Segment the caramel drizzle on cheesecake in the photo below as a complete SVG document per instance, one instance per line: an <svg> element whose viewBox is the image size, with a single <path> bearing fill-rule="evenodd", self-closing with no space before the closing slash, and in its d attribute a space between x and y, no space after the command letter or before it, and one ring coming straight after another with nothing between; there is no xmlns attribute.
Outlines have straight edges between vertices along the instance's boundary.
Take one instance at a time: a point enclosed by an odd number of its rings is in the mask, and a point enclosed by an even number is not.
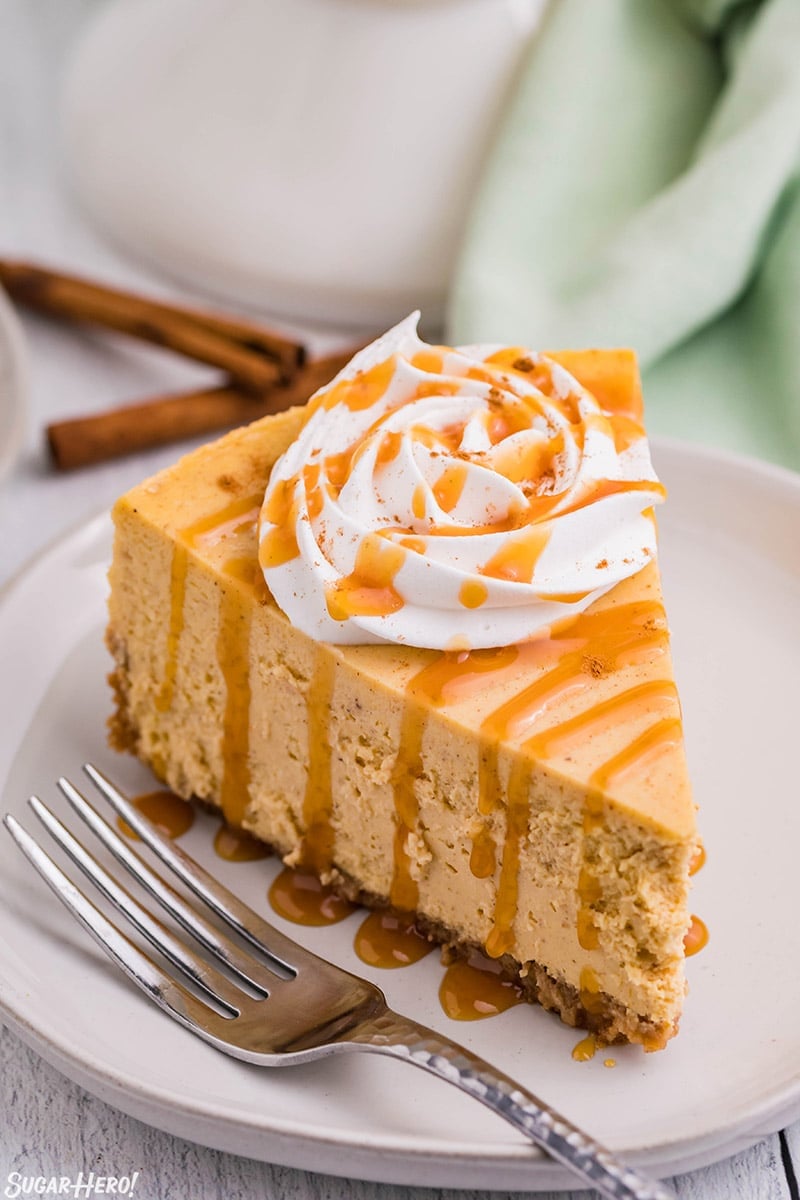
<svg viewBox="0 0 800 1200"><path fill-rule="evenodd" d="M227 587L222 590L216 653L225 684L225 705L223 721L222 754L222 775L220 787L220 799L223 815L230 824L240 825L246 813L250 796L250 713L251 695L249 661L249 648L252 608L244 602L241 591L235 587Z"/></svg>
<svg viewBox="0 0 800 1200"><path fill-rule="evenodd" d="M333 856L334 832L332 821L332 781L331 777L332 757L330 729L330 716L334 683L334 656L326 645L318 642L315 652L314 668L306 694L308 742L308 771L303 807L305 829L299 860L306 866L321 875L330 869Z"/></svg>
<svg viewBox="0 0 800 1200"><path fill-rule="evenodd" d="M223 722L220 800L225 820L234 825L241 824L250 796L249 738L250 685L249 666L249 643L251 610L237 586L222 589L216 652L226 694ZM173 546L170 586L170 609L164 675L154 704L159 712L168 712L174 701L178 659L186 603L186 582L190 550L199 544L215 546L228 538L252 529L257 519L263 497L248 495L237 499L178 532ZM239 580L258 590L259 582L253 569L252 555L230 556L223 565L223 570L233 580Z"/></svg>
<svg viewBox="0 0 800 1200"><path fill-rule="evenodd" d="M538 678L483 719L479 780L479 813L488 816L502 806L504 790L501 779L499 745L522 738L521 752L513 759L506 789L506 825L493 927L487 940L487 953L496 958L509 951L514 941L513 928L517 911L519 866L522 844L528 832L530 799L530 757L546 758L548 737L561 747L612 721L615 715L635 716L653 696L649 690L595 705L570 720L548 730L524 737L557 700L588 687L591 679L609 675L624 666L641 663L665 651L668 637L662 606L654 601L641 601L598 611L589 610L551 632L549 637L530 643L528 653L544 660L556 650L558 660ZM586 948L590 937L582 933L579 908L579 942ZM601 788L608 785L598 780L593 785ZM578 888L581 909L586 906ZM631 766L638 755L633 751Z"/></svg>
<svg viewBox="0 0 800 1200"><path fill-rule="evenodd" d="M512 950L518 901L520 859L530 820L530 760L550 757L602 729L652 713L657 719L623 749L596 769L584 819L585 838L603 821L605 792L630 771L644 766L681 738L681 722L674 714L678 696L671 680L655 680L630 687L551 727L537 729L549 709L567 695L587 689L592 679L608 676L625 667L651 661L666 651L668 636L662 605L655 601L640 601L596 611L590 610L550 630L550 635L522 645L495 650L440 654L425 665L408 683L406 715L392 781L395 793L396 827L392 902L397 907L414 908L419 887L412 877L408 843L418 824L419 810L415 781L423 775L422 749L426 709L447 705L497 685L527 666L545 666L538 678L488 714L481 725L478 814L482 819L472 833L470 867L477 878L489 878L499 872L493 925L487 940L487 953L495 959ZM578 941L584 949L596 949L600 940L592 921L591 907L600 897L598 880L583 866L578 882ZM521 741L504 785L500 763L500 745ZM505 831L501 848L495 844L491 829L493 813L505 812Z"/></svg>
<svg viewBox="0 0 800 1200"><path fill-rule="evenodd" d="M389 900L396 910L414 911L420 891L414 871L413 838L419 835L419 781L424 775L423 744L428 712L501 685L531 665L545 668L538 678L489 713L482 722L479 761L478 824L472 834L471 869L478 878L498 877L494 919L487 941L487 953L496 959L513 948L518 899L520 859L530 823L530 760L551 757L603 727L656 710L659 719L593 773L583 832L587 838L603 819L605 792L630 772L644 766L681 738L681 723L674 713L677 693L669 681L652 681L623 691L550 728L539 728L549 708L567 696L586 689L591 678L609 675L624 667L650 661L665 650L668 637L661 605L651 600L582 613L553 627L548 635L524 644L489 650L434 652L408 683L400 745L391 777L395 809L394 861ZM250 611L240 588L223 588L216 650L226 692L222 754L221 801L224 815L233 825L241 824L249 801ZM306 697L308 717L308 774L303 806L304 833L300 861L320 875L331 868L334 844L329 717L333 692L334 654L320 644ZM248 495L180 532L173 553L166 665L155 707L166 712L173 702L186 596L188 553L201 540L212 545L255 525L262 498ZM599 898L597 882L584 866L578 883L578 939L584 949L595 949L600 941L591 919L591 906ZM371 566L335 598L345 606L361 607L362 588L391 588L393 582ZM257 588L261 578L251 554L228 558L222 568L231 578ZM500 760L500 746L517 742L505 783ZM492 828L499 812L506 818L502 846L496 845ZM394 561L384 567L388 577L398 568Z"/></svg>

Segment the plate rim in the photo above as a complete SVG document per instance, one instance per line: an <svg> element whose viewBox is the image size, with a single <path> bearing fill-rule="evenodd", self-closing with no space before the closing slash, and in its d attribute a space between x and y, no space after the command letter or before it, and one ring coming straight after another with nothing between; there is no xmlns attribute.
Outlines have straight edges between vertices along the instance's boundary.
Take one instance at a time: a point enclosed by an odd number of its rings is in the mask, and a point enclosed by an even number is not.
<svg viewBox="0 0 800 1200"><path fill-rule="evenodd" d="M0 1016L19 1037L52 1065L96 1095L135 1118L148 1122L143 1106L221 1125L225 1131L239 1131L264 1138L266 1151L270 1137L282 1142L280 1161L289 1166L308 1167L299 1160L304 1147L324 1147L345 1155L355 1152L362 1165L358 1176L327 1161L315 1169L388 1183L401 1181L380 1166L399 1157L417 1177L405 1181L428 1186L476 1186L505 1189L517 1182L529 1191L576 1185L572 1176L526 1143L458 1143L451 1139L437 1147L415 1145L412 1135L359 1135L355 1131L319 1132L316 1126L251 1113L245 1118L213 1102L201 1103L196 1097L176 1094L107 1065L100 1057L77 1050L44 1023L28 1020L21 1009L22 997L14 1004L13 987L0 978ZM800 1116L800 1077L746 1107L738 1119L719 1123L690 1138L675 1138L624 1151L633 1162L671 1172L703 1166L779 1130L789 1117ZM724 468L733 468L790 491L800 506L800 474L790 469L731 451L714 449L672 438L651 438L653 450ZM109 514L105 508L50 538L0 586L0 619L7 603L33 570L81 536L104 537L112 531ZM453 1165L465 1164L470 1172L463 1184L453 1182ZM502 1178L478 1180L481 1171L498 1172ZM227 1151L258 1156L254 1148ZM206 1130L202 1144L226 1147L209 1139ZM297 1154L285 1153L287 1141ZM160 1129L166 1124L149 1120Z"/></svg>

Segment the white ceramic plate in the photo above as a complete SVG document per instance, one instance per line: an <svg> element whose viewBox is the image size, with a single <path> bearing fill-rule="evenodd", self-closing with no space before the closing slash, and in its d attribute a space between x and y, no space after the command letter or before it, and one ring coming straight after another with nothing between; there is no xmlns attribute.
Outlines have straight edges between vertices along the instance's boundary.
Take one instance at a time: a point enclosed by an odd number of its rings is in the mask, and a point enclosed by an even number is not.
<svg viewBox="0 0 800 1200"><path fill-rule="evenodd" d="M436 998L441 969L434 954L409 970L369 971L353 956L352 939L358 915L333 928L309 931L274 921L311 948L381 983L392 1006L462 1041L537 1092L615 1149L660 1175L690 1169L742 1148L800 1113L800 1028L796 1019L800 980L796 911L800 811L796 786L800 587L800 477L731 457L662 443L656 459L671 496L661 518L662 563L692 770L709 858L697 880L693 907L710 925L711 943L687 965L691 989L680 1035L665 1052L648 1056L631 1046L612 1051L616 1069L605 1069L602 1054L582 1065L570 1057L578 1035L541 1010L522 1006L484 1023L454 1023L444 1016ZM193 1141L258 1158L347 1176L434 1186L537 1190L571 1185L572 1178L540 1156L502 1122L452 1089L398 1062L354 1054L284 1071L253 1068L219 1054L164 1017L123 978L64 912L4 835L0 839L0 998L6 1021L47 1059L88 1089L136 1117ZM52 780L92 759L137 792L149 784L141 766L106 749L104 724L109 708L102 634L110 527L103 517L61 540L24 571L0 602L0 653L5 685L0 696L0 779L6 779L2 805L35 827L24 800L32 790L59 806ZM213 858L211 817L200 817L184 843L268 918L265 891L274 863L226 864Z"/></svg>
<svg viewBox="0 0 800 1200"><path fill-rule="evenodd" d="M27 391L27 373L24 340L19 323L4 292L0 289L0 480L6 474L15 460L23 439Z"/></svg>

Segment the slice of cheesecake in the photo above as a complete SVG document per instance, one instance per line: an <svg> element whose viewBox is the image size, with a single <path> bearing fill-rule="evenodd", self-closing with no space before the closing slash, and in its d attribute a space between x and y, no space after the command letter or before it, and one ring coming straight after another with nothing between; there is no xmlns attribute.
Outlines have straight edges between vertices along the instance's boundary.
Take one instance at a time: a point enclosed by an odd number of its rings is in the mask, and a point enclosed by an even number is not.
<svg viewBox="0 0 800 1200"><path fill-rule="evenodd" d="M607 1041L629 1040L657 1050L676 1032L685 988L683 967L690 860L698 842L656 559L577 613L528 641L496 648L429 650L397 644L335 645L313 639L290 622L269 593L259 563L257 523L272 466L306 426L307 410L294 409L230 433L135 488L116 503L108 643L114 657L112 742L139 755L175 792L221 807L226 819L275 847L290 865L305 863L349 897L411 913L430 936L461 951L481 947L521 981L526 995ZM635 357L626 350L552 354L597 399L622 447L641 426L641 396Z"/></svg>

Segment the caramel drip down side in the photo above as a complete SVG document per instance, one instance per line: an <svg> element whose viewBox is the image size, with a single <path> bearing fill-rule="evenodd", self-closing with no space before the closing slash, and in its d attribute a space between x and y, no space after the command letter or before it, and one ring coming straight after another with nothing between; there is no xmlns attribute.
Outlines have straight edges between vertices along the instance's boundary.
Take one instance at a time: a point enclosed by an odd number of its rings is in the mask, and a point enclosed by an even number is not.
<svg viewBox="0 0 800 1200"><path fill-rule="evenodd" d="M155 708L162 713L169 711L173 702L177 668L179 644L184 625L185 588L188 563L187 547L178 540L173 545L170 579L170 604L164 674L161 686L155 700Z"/></svg>
<svg viewBox="0 0 800 1200"><path fill-rule="evenodd" d="M241 825L249 806L251 777L249 760L250 748L250 709L251 697L249 652L252 608L244 602L241 589L234 583L229 583L222 588L216 650L218 663L224 680L226 697L223 721L222 752L222 776L220 790L221 807L226 821L232 825Z"/></svg>
<svg viewBox="0 0 800 1200"><path fill-rule="evenodd" d="M488 878L494 875L496 867L496 851L493 837L487 824L483 824L471 836L471 850L469 862L471 872L478 879Z"/></svg>
<svg viewBox="0 0 800 1200"><path fill-rule="evenodd" d="M303 805L305 831L301 852L301 861L319 875L329 870L333 859L334 833L332 822L332 799L330 727L334 681L334 659L329 649L323 644L316 644L314 670L306 696L308 737L308 774Z"/></svg>
<svg viewBox="0 0 800 1200"><path fill-rule="evenodd" d="M393 874L390 890L390 901L393 907L403 912L413 912L417 909L419 892L418 885L412 874L412 862L409 843L416 833L419 814L419 806L415 784L422 774L422 743L425 726L425 710L419 705L411 694L407 694L400 735L400 742L391 780L394 794L395 814L395 827L393 853Z"/></svg>
<svg viewBox="0 0 800 1200"><path fill-rule="evenodd" d="M498 958L514 949L514 924L518 910L519 874L522 847L528 832L530 812L530 780L529 765L524 758L517 757L512 767L507 790L506 815L506 827L495 907L494 923L486 942L486 953L492 958Z"/></svg>
<svg viewBox="0 0 800 1200"><path fill-rule="evenodd" d="M400 738L400 746L392 776L396 817L393 879L390 895L392 904L399 909L412 912L417 906L418 887L411 874L411 862L408 850L408 838L416 831L419 813L415 785L423 770L421 753L426 717L426 707L436 708L474 696L487 687L505 680L516 667L524 648L510 646L493 649L436 653L410 680L406 689L406 704ZM502 798L490 784L496 777L496 745L489 739L481 756L481 813L487 815L502 804ZM494 873L495 850L488 828L483 828L475 837L470 861L475 874L482 878Z"/></svg>
<svg viewBox="0 0 800 1200"><path fill-rule="evenodd" d="M202 518L177 533L173 547L170 577L170 604L164 674L160 690L155 699L155 706L158 712L168 712L173 704L180 640L184 626L185 595L189 550L198 542L214 545L254 524L257 519L260 503L259 496L245 496L230 502L217 511Z"/></svg>

